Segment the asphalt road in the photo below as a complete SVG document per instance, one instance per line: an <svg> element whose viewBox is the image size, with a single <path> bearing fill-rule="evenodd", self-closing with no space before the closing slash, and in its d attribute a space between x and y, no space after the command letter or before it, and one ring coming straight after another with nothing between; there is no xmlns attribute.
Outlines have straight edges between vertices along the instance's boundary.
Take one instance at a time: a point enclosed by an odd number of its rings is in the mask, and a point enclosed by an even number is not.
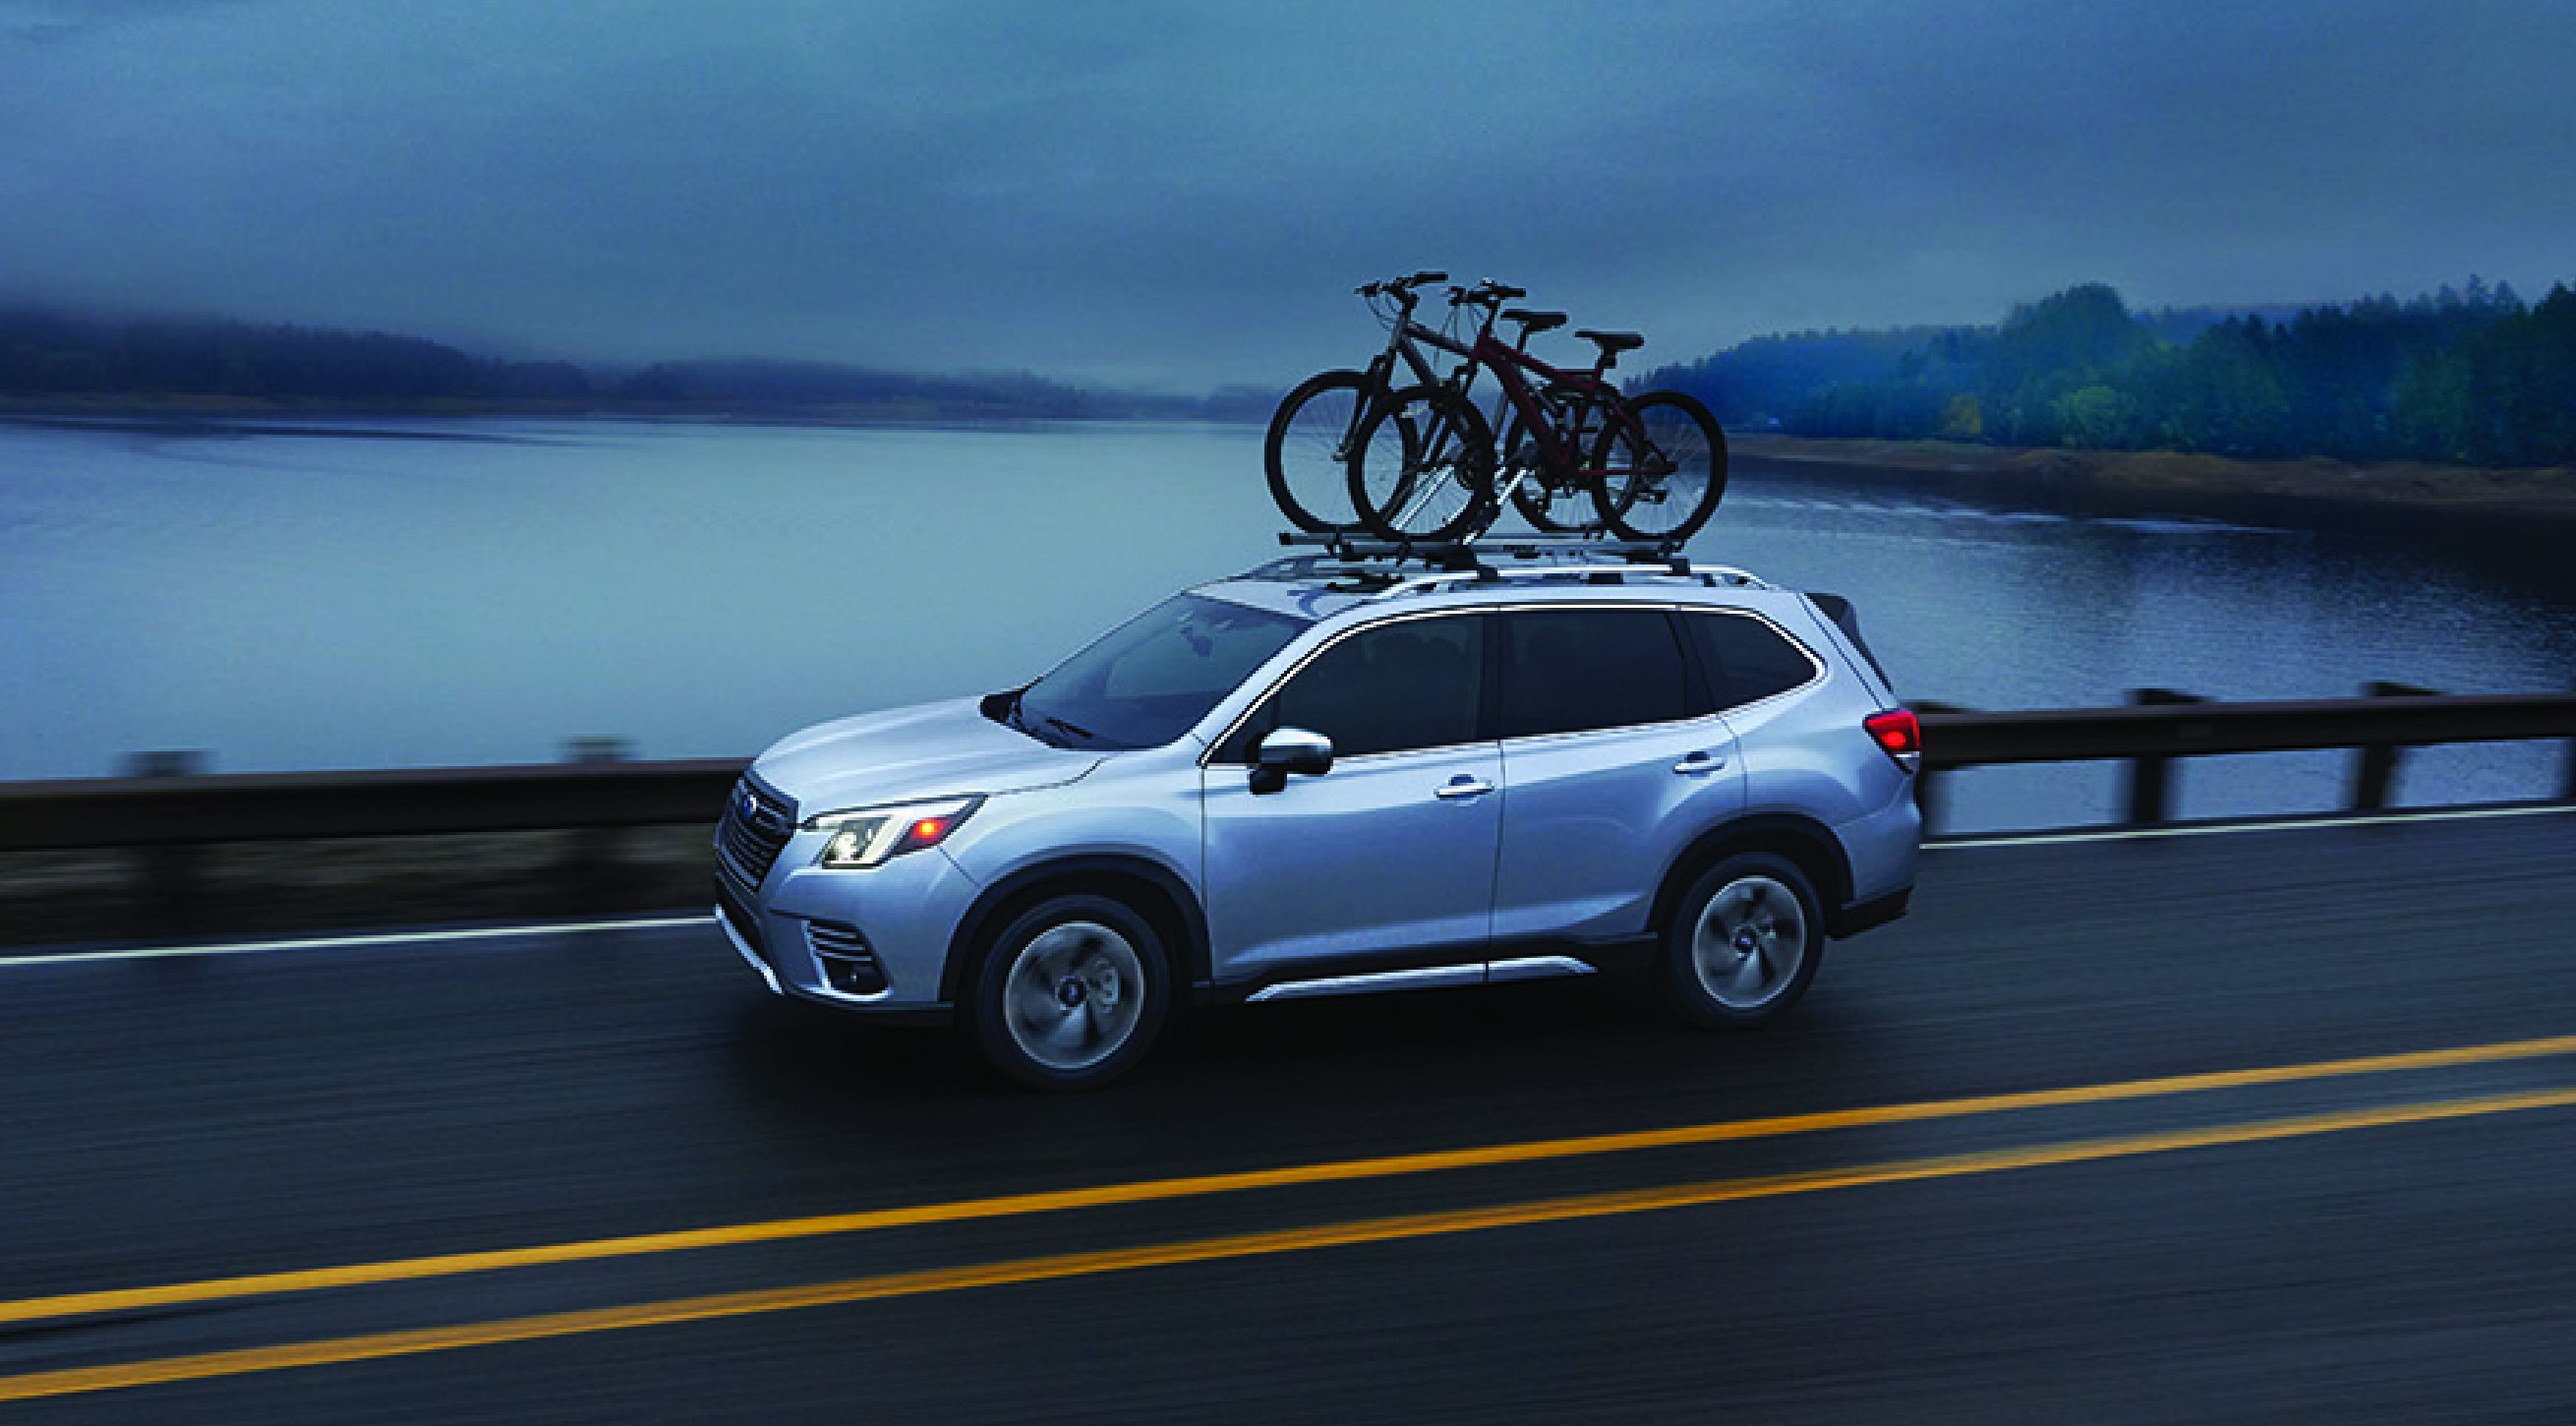
<svg viewBox="0 0 2576 1426"><path fill-rule="evenodd" d="M705 927L197 958L0 965L0 1416L12 1421L1259 1420L2391 1421L2576 1420L2576 1038L2576 815L1932 851L1910 919L1834 949L1806 1005L1773 1031L1729 1038L1673 1026L1635 984L1565 982L1208 1012L1181 1026L1137 1077L1096 1096L1043 1099L1002 1087L941 1036L869 1030L770 998ZM329 1281L263 1276L356 1265Z"/></svg>

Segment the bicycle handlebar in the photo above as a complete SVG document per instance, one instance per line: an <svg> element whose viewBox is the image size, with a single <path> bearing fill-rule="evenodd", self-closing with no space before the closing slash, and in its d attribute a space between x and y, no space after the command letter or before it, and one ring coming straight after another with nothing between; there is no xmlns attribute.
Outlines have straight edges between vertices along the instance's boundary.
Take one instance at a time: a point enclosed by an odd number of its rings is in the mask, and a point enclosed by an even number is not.
<svg viewBox="0 0 2576 1426"><path fill-rule="evenodd" d="M1504 302L1527 296L1527 290L1492 281L1488 279L1471 288L1452 286L1448 292L1452 305L1471 304L1497 308Z"/></svg>
<svg viewBox="0 0 2576 1426"><path fill-rule="evenodd" d="M1357 295L1368 297L1384 294L1401 296L1414 288L1446 281L1448 276L1446 272L1423 270L1412 274L1370 283L1354 289Z"/></svg>

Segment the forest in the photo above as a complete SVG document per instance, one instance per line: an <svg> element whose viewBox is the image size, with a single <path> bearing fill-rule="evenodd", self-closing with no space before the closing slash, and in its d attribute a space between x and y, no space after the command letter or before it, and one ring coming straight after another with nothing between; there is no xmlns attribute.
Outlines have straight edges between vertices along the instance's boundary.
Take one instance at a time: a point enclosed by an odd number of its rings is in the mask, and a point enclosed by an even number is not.
<svg viewBox="0 0 2576 1426"><path fill-rule="evenodd" d="M522 409L532 406L586 410L809 414L902 420L1139 418L1266 420L1273 395L1230 389L1195 398L1098 391L1024 374L944 376L888 372L830 363L745 359L674 361L619 371L564 362L485 359L421 337L208 319L103 320L21 307L0 310L0 396L24 404L209 403L301 405L348 409Z"/></svg>
<svg viewBox="0 0 2576 1426"><path fill-rule="evenodd" d="M2558 284L2537 304L2477 279L2403 302L2391 296L2291 309L2133 313L2111 286L2084 283L2020 307L1995 326L1803 333L1756 338L1701 360L1648 372L1639 387L1678 387L1702 397L1730 430L1775 430L1797 435L1951 440L2021 447L2056 446L2113 450L2167 449L2259 458L2323 455L2350 461L2404 459L2492 468L2576 463L2576 293Z"/></svg>

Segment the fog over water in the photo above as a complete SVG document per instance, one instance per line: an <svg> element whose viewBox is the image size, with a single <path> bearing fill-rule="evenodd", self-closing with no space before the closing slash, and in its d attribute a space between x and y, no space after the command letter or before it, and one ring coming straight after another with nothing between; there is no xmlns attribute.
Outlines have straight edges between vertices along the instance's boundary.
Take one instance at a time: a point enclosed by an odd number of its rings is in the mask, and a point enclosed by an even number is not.
<svg viewBox="0 0 2576 1426"><path fill-rule="evenodd" d="M1185 391L1294 376L1354 358L1352 283L1428 264L1515 281L1583 323L1648 331L1653 361L1683 360L1759 332L1810 327L1979 321L2078 281L2109 281L2140 305L2300 302L2430 290L2474 271L2536 295L2571 272L2564 235L2576 226L2576 8L2534 0L2158 0L2152 4L1907 3L1903 0L1641 0L1616 6L1326 0L1294 7L1150 1L1093 7L1031 0L767 0L719 6L668 0L454 0L398 6L327 0L0 0L0 214L0 297L410 331L506 353L604 361L740 354L839 360L920 370L1015 369Z"/></svg>
<svg viewBox="0 0 2576 1426"><path fill-rule="evenodd" d="M0 608L14 686L0 706L0 779L102 774L139 748L208 748L223 771L547 761L570 736L620 735L644 757L748 755L794 727L846 713L1010 686L1157 597L1276 556L1255 429L1140 425L961 431L581 422L372 423L438 439L327 434L224 436L0 428ZM2561 689L2576 668L2576 577L2495 557L2459 558L2374 537L2302 533L2185 519L2093 520L1986 510L1862 486L1744 472L1694 556L1746 565L1777 583L1847 593L1904 695L1993 708L2103 704L2144 683L2230 698L2344 696L2376 677L2466 692ZM2182 809L2193 814L2332 806L2348 769L2341 754L2218 760L2185 770ZM1986 770L1962 778L1955 807L1963 824L2061 823L2108 815L2116 774L2099 768ZM2406 766L2400 795L2418 801L2535 796L2557 785L2554 748L2429 750Z"/></svg>

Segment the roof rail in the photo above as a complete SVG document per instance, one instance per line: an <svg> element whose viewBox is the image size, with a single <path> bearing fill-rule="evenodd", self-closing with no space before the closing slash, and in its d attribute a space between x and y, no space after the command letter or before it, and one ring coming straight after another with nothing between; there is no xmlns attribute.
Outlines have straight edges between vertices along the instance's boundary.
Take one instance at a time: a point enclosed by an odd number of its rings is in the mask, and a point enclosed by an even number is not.
<svg viewBox="0 0 2576 1426"><path fill-rule="evenodd" d="M1771 588L1756 575L1734 566L1693 563L1667 542L1624 541L1578 536L1511 536L1458 542L1425 542L1369 539L1342 533L1280 535L1282 545L1314 547L1322 552L1282 558L1247 572L1255 577L1286 578L1331 574L1369 587L1368 598L1374 601L1456 585L1521 580L1561 579L1580 573L1587 583L1617 584L1678 579L1713 587ZM1402 567L1415 560L1428 567L1420 573L1406 573Z"/></svg>

